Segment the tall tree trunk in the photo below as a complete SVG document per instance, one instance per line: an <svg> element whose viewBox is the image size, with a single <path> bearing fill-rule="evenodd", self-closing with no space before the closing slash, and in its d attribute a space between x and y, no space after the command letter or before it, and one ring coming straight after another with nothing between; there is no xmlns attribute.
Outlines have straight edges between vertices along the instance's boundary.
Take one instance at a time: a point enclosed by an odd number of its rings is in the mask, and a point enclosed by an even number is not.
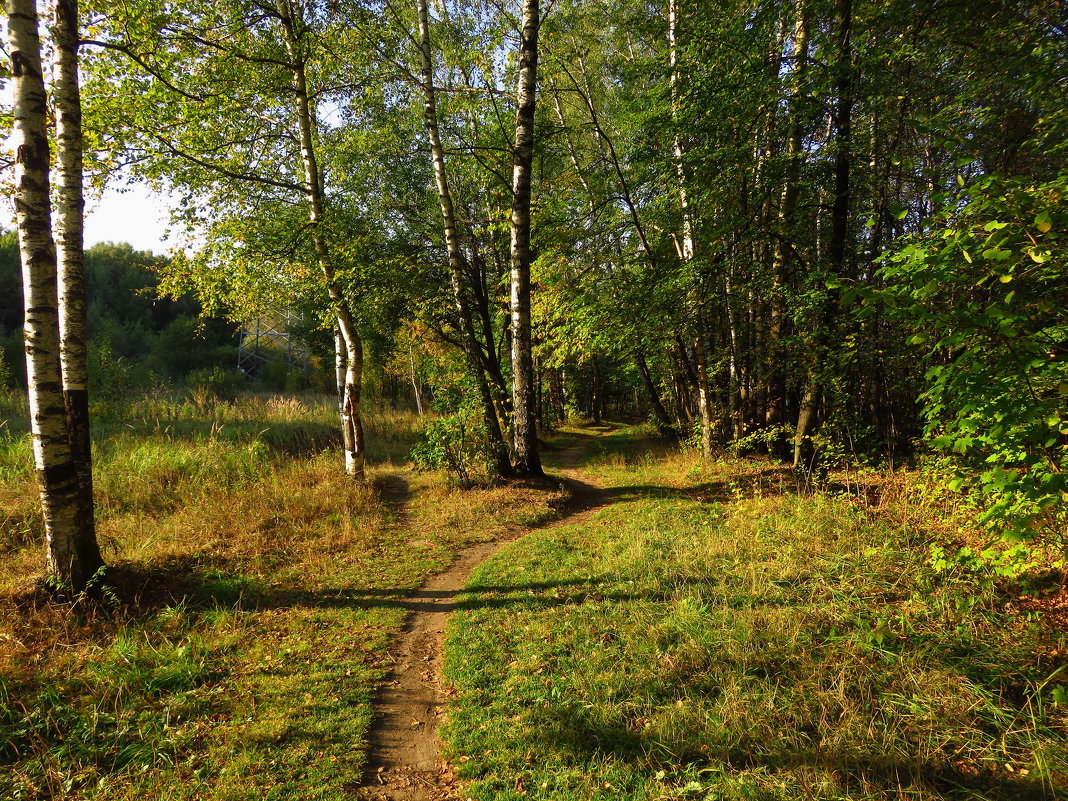
<svg viewBox="0 0 1068 801"><path fill-rule="evenodd" d="M91 497L83 493L69 433L60 362L60 338L56 254L52 237L49 192L49 147L46 126L46 98L43 80L37 11L34 0L7 0L8 41L14 97L13 143L16 156L14 168L16 220L22 268L25 305L25 347L34 458L44 514L47 573L64 586L80 592L103 565L92 525Z"/></svg>
<svg viewBox="0 0 1068 801"><path fill-rule="evenodd" d="M347 355L340 413L344 447L346 473L361 482L365 475L365 447L360 408L363 366L363 349L350 304L335 277L335 269L323 225L325 215L322 180L315 149L315 120L308 91L305 61L297 28L298 15L290 0L277 0L276 5L283 32L293 84L294 114L298 130L301 155L303 164L305 200L308 209L310 234L320 270L324 277L328 294L336 319L337 329Z"/></svg>
<svg viewBox="0 0 1068 801"><path fill-rule="evenodd" d="M692 217L689 205L683 147L678 132L678 102L680 74L678 62L678 43L679 5L678 0L669 0L668 11L668 34L670 77L672 100L672 115L675 130L673 134L673 160L677 178L679 203L682 216L682 239L677 244L678 255L683 263L688 265L693 261L694 243ZM692 279L693 285L690 291L690 306L697 331L694 341L696 361L697 404L701 430L702 453L706 459L712 457L712 440L711 423L712 419L711 400L707 369L707 341L704 312L700 308L700 280L695 275Z"/></svg>
<svg viewBox="0 0 1068 801"><path fill-rule="evenodd" d="M563 368L550 368L550 396L555 418L558 424L562 424L566 422L566 404L562 376Z"/></svg>
<svg viewBox="0 0 1068 801"><path fill-rule="evenodd" d="M644 354L640 351L635 353L634 359L640 374L656 420L658 430L661 435L674 438L678 436L676 431L672 425L669 415L664 407L655 384L652 379Z"/></svg>
<svg viewBox="0 0 1068 801"><path fill-rule="evenodd" d="M703 313L698 313L696 324L697 331L694 341L698 397L698 411L700 426L702 455L707 459L712 459L712 432L711 391L708 376L707 338L705 318Z"/></svg>
<svg viewBox="0 0 1068 801"><path fill-rule="evenodd" d="M95 532L88 383L84 257L83 139L80 89L78 69L79 25L78 0L56 0L54 26L56 57L53 95L56 112L58 214L56 222L57 236L58 298L62 382L72 454L77 470L81 494L80 512L83 517L79 524L90 561L99 559Z"/></svg>
<svg viewBox="0 0 1068 801"><path fill-rule="evenodd" d="M593 426L601 425L602 420L602 410L603 406L602 385L600 367L596 354L593 354L590 359L591 369L591 385L590 408Z"/></svg>
<svg viewBox="0 0 1068 801"><path fill-rule="evenodd" d="M786 385L781 348L781 342L785 333L785 288L787 283L786 266L791 244L790 233L800 191L799 178L804 155L802 116L799 107L807 73L809 26L804 0L797 0L793 35L792 62L786 148L786 168L776 221L772 263L772 281L767 353L769 358L768 393L765 420L771 426L785 421Z"/></svg>
<svg viewBox="0 0 1068 801"><path fill-rule="evenodd" d="M410 375L416 406L417 413L419 417L424 417L424 407L422 395L422 387L416 370L413 347L410 342L409 350L410 352Z"/></svg>
<svg viewBox="0 0 1068 801"><path fill-rule="evenodd" d="M839 22L835 84L836 98L835 127L834 195L831 210L831 232L828 247L828 261L835 275L844 274L848 244L848 226L851 197L850 190L851 166L851 117L853 102L852 0L836 0L836 10ZM814 357L810 365L794 438L794 467L800 466L804 459L804 446L807 436L816 423L816 411L819 406L826 365L818 365L817 360L826 357L830 350L831 328L834 324L837 304L834 290L829 290L813 351Z"/></svg>
<svg viewBox="0 0 1068 801"><path fill-rule="evenodd" d="M522 26L519 55L519 79L515 143L513 153L513 197L511 219L511 306L514 442L515 465L517 472L526 475L542 475L542 469L537 445L534 402L531 319L530 306L530 220L531 178L533 155L539 13L538 0L522 0Z"/></svg>
<svg viewBox="0 0 1068 801"><path fill-rule="evenodd" d="M417 0L417 11L421 64L421 75L424 98L424 121L430 145L436 186L443 223L454 303L459 317L461 341L470 378L479 390L483 419L493 456L494 470L499 477L512 474L512 467L488 382L481 363L480 349L475 336L474 323L464 290L464 277L465 260L460 246L453 201L447 178L443 149L439 133L427 4L427 0Z"/></svg>

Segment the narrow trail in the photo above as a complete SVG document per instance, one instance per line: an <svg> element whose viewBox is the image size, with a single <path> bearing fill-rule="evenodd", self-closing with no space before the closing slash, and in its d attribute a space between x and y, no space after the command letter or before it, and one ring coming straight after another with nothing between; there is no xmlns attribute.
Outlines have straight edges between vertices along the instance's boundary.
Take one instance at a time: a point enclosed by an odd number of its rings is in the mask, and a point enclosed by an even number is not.
<svg viewBox="0 0 1068 801"><path fill-rule="evenodd" d="M367 801L442 801L459 798L459 785L451 767L441 757L437 729L445 710L447 692L442 683L444 634L447 618L456 606L455 600L473 570L503 546L537 530L573 523L610 502L601 487L588 483L578 466L592 438L585 438L554 455L559 468L552 475L562 480L572 493L564 516L539 529L519 528L491 542L477 544L461 551L448 569L430 579L403 602L410 614L391 651L393 666L376 695L374 720L370 732L370 759L358 796Z"/></svg>

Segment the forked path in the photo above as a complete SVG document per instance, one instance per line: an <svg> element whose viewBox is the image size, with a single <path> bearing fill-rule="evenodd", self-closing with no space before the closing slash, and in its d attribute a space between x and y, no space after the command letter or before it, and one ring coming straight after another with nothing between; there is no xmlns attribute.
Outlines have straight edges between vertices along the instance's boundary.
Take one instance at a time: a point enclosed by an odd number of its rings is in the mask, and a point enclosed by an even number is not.
<svg viewBox="0 0 1068 801"><path fill-rule="evenodd" d="M531 529L518 529L492 542L476 544L460 552L450 568L432 578L403 602L410 614L390 653L394 664L375 698L375 717L370 734L371 754L359 797L368 801L437 801L459 798L459 786L451 767L441 757L437 729L445 709L447 695L442 683L442 669L445 624L456 604L455 600L474 568L494 554L503 545L530 533ZM607 502L607 496L599 487L588 483L577 467L590 440L586 438L558 453L559 472L571 493L567 513L548 527L574 522L577 516L587 515Z"/></svg>

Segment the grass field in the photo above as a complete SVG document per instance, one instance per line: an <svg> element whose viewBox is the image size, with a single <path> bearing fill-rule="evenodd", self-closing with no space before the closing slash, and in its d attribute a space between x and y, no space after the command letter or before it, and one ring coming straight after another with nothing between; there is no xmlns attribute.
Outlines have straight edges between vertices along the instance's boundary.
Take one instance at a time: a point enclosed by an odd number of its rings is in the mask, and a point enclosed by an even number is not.
<svg viewBox="0 0 1068 801"><path fill-rule="evenodd" d="M98 410L96 478L100 536L115 593L102 608L56 606L32 586L43 560L27 437L19 429L19 399L7 397L0 434L0 797L6 801L60 798L113 799L347 799L361 780L373 687L383 674L388 635L402 623L401 598L449 561L457 548L545 518L552 493L518 486L459 491L440 475L414 473L402 467L418 426L412 415L371 411L365 420L371 447L370 487L353 486L343 475L331 399L245 398L234 404L144 401Z"/></svg>
<svg viewBox="0 0 1068 801"><path fill-rule="evenodd" d="M478 570L450 626L446 668L456 691L445 733L447 752L468 782L465 795L480 799L843 799L1068 799L1068 656L1065 630L1030 609L1020 587L980 571L932 569L928 547L947 523L938 506L911 501L908 480L844 474L815 494L773 463L725 459L708 464L657 441L644 429L564 429L550 439L546 462L574 442L586 441L585 480L601 485L602 509L531 532ZM362 778L373 688L386 672L388 642L405 614L401 601L464 545L543 525L557 516L558 492L519 484L461 490L440 474L414 472L404 463L418 423L410 414L371 410L366 419L372 451L369 487L353 486L341 473L331 398L244 398L236 402L144 400L96 409L98 524L113 588L104 605L58 605L34 587L43 560L21 399L0 395L0 649L0 799L351 799Z"/></svg>
<svg viewBox="0 0 1068 801"><path fill-rule="evenodd" d="M649 457L631 431L601 438L587 470L604 485L610 505L577 523L535 533L505 548L475 573L449 630L446 671L457 693L446 735L449 753L477 799L762 799L1068 799L1068 646L1064 633L1021 611L1013 588L982 573L934 572L927 561L929 534L899 508L874 506L856 493L798 493L790 472L769 464L727 460L704 466L688 455Z"/></svg>

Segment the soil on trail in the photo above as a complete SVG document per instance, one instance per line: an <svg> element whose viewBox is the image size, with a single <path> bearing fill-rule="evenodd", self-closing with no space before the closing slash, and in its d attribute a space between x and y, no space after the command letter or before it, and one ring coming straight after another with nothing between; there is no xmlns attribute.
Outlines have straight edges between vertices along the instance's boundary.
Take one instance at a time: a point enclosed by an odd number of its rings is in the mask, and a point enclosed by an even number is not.
<svg viewBox="0 0 1068 801"><path fill-rule="evenodd" d="M446 708L447 692L441 683L445 624L449 614L455 607L455 599L474 569L504 545L532 531L523 528L491 542L477 544L460 552L450 568L432 578L403 602L411 613L391 652L393 666L375 699L375 718L370 733L371 754L359 797L371 801L441 801L460 798L459 785L451 766L441 759L437 728ZM585 438L554 455L559 468L553 472L553 478L561 479L570 490L570 499L562 517L553 522L549 527L575 521L576 516L586 515L608 502L602 489L586 482L577 467L591 439Z"/></svg>

